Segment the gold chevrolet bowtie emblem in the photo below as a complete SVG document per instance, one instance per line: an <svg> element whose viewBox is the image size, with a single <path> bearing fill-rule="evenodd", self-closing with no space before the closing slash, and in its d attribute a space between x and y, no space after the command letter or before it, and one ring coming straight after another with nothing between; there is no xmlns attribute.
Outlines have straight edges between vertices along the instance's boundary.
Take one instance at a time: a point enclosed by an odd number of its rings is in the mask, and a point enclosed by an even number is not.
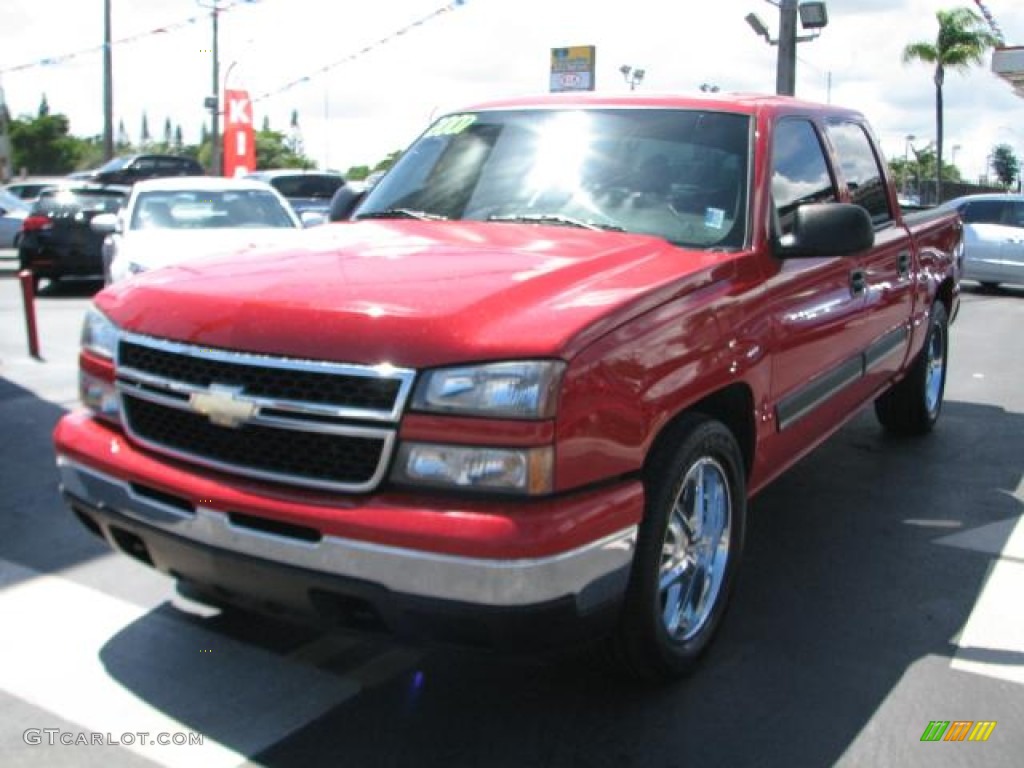
<svg viewBox="0 0 1024 768"><path fill-rule="evenodd" d="M233 388L212 384L207 392L191 393L189 400L190 409L208 417L211 423L228 428L237 428L252 418L257 413L257 406L251 402L237 398L242 388Z"/></svg>

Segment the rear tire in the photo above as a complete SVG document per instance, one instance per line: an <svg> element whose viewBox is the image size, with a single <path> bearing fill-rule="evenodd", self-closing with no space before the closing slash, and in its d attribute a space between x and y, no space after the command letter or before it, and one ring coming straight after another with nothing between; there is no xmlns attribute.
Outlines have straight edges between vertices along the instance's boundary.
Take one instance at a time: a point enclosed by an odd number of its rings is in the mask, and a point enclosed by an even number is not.
<svg viewBox="0 0 1024 768"><path fill-rule="evenodd" d="M631 578L619 624L609 643L616 664L633 677L665 682L690 673L711 641L722 620L731 595L740 560L745 529L746 499L744 468L741 452L732 432L720 422L696 413L685 416L649 464L645 480L647 501L644 520L640 528Z"/></svg>
<svg viewBox="0 0 1024 768"><path fill-rule="evenodd" d="M896 434L913 436L926 434L932 430L940 415L944 393L948 353L948 316L944 303L936 301L930 313L928 332L922 349L905 378L875 401L875 410L878 420L887 430Z"/></svg>

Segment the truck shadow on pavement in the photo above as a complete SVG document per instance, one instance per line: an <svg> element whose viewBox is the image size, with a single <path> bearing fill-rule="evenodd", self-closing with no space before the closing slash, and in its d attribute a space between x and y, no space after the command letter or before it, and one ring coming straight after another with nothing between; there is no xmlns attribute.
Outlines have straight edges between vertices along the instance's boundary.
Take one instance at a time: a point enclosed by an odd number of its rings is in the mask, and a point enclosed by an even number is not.
<svg viewBox="0 0 1024 768"><path fill-rule="evenodd" d="M922 710L885 718L893 740L914 748L925 725L958 692L947 668L996 554L970 550L940 541L948 535L1018 518L1023 509L1015 495L1024 470L1024 417L993 406L949 401L934 436L906 441L885 436L868 413L862 414L762 494L752 503L744 567L731 612L702 666L688 680L658 689L626 683L580 657L549 663L454 649L410 649L388 676L372 680L363 675L368 654L393 654L402 647L387 641L368 641L361 654L350 644L336 656L288 656L288 630L255 657L240 640L257 641L269 626L256 620L219 631L217 621L183 617L164 605L110 638L100 655L110 675L149 704L264 766L534 766L831 765L843 759L857 765L856 741L910 673L927 665L930 696L916 699ZM204 669L167 684L175 663L196 665L197 651L173 632L185 622L222 643L226 653L202 659ZM272 742L252 735L283 702L302 717L289 718ZM978 648L960 655L1007 665L1024 665L1024 653ZM264 651L272 647L292 672L277 670L262 684L255 684ZM166 660L152 669L137 664L141 657Z"/></svg>
<svg viewBox="0 0 1024 768"><path fill-rule="evenodd" d="M43 573L59 571L109 553L109 548L86 532L60 500L51 434L56 423L66 410L41 398L0 375L0 421L3 437L0 441L0 551L0 558Z"/></svg>

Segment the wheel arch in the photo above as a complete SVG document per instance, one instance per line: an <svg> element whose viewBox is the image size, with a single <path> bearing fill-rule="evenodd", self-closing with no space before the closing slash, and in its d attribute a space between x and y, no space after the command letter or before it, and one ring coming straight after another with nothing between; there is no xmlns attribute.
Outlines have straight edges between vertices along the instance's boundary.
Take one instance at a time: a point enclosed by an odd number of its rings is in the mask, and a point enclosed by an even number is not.
<svg viewBox="0 0 1024 768"><path fill-rule="evenodd" d="M739 446L744 465L744 478L749 480L754 461L756 438L753 391L746 382L736 382L709 394L683 408L664 424L653 441L644 461L644 471L648 469L653 458L667 446L677 440L680 431L685 428L687 418L695 413L721 421L729 430Z"/></svg>

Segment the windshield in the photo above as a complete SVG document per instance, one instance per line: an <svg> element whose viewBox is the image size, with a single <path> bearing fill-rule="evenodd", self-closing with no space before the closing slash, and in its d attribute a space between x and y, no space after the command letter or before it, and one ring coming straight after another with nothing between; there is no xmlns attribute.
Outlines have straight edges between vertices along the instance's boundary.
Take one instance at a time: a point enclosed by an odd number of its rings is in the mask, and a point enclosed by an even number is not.
<svg viewBox="0 0 1024 768"><path fill-rule="evenodd" d="M264 190L186 190L164 191L141 192L135 202L129 227L133 230L142 229L282 228L298 228L297 224L274 194Z"/></svg>
<svg viewBox="0 0 1024 768"><path fill-rule="evenodd" d="M132 157L128 156L121 157L117 157L110 160L97 169L100 172L107 172L120 170L128 164Z"/></svg>
<svg viewBox="0 0 1024 768"><path fill-rule="evenodd" d="M749 116L701 110L589 109L495 111L450 115L438 121L410 147L360 206L354 218L395 216L505 222L525 222L615 230L654 235L680 245L701 248L739 248L746 240L751 122Z"/></svg>

